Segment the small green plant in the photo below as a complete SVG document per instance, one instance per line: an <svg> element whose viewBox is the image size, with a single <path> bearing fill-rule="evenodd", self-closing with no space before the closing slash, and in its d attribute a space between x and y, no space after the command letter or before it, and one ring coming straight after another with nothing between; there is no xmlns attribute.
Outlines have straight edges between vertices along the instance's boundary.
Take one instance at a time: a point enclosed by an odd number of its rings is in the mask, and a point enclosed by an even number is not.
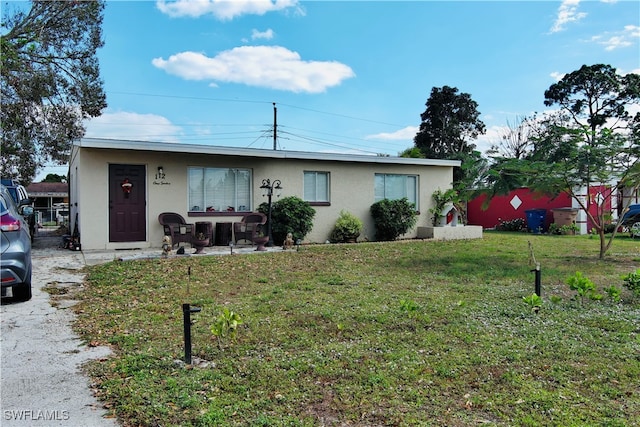
<svg viewBox="0 0 640 427"><path fill-rule="evenodd" d="M428 317L422 313L421 306L413 300L400 300L400 310L405 313L408 318L418 320L422 320L427 321Z"/></svg>
<svg viewBox="0 0 640 427"><path fill-rule="evenodd" d="M628 274L622 277L626 287L637 297L640 297L640 268L634 272Z"/></svg>
<svg viewBox="0 0 640 427"><path fill-rule="evenodd" d="M621 289L613 285L608 288L603 289L608 296L608 298L615 302L619 302L621 298Z"/></svg>
<svg viewBox="0 0 640 427"><path fill-rule="evenodd" d="M584 276L578 270L574 275L569 277L566 281L570 288L572 290L576 291L582 306L584 303L584 298L597 299L592 296L599 295L595 293L595 284L591 280Z"/></svg>
<svg viewBox="0 0 640 427"><path fill-rule="evenodd" d="M363 222L356 216L345 210L342 209L333 229L330 240L336 242L342 242L355 241L362 231L363 227Z"/></svg>
<svg viewBox="0 0 640 427"><path fill-rule="evenodd" d="M415 301L411 300L401 300L400 303L400 307L401 311L411 314L419 311L420 307Z"/></svg>
<svg viewBox="0 0 640 427"><path fill-rule="evenodd" d="M393 200L384 199L373 204L370 209L374 222L376 230L376 239L380 241L392 241L396 239L401 235L407 233L410 229L414 227L417 221L417 215L415 205L409 202L407 198Z"/></svg>
<svg viewBox="0 0 640 427"><path fill-rule="evenodd" d="M223 341L227 339L233 340L236 335L238 326L244 323L239 315L225 307L216 319L214 324L211 327L212 334L217 337L219 349L222 349Z"/></svg>
<svg viewBox="0 0 640 427"><path fill-rule="evenodd" d="M554 304L560 304L562 301L562 297L561 297L557 295L551 295L550 297L550 301Z"/></svg>
<svg viewBox="0 0 640 427"><path fill-rule="evenodd" d="M529 305L531 309L534 313L538 312L542 305L543 301L541 297L534 293L533 294L523 297L523 301L528 305Z"/></svg>

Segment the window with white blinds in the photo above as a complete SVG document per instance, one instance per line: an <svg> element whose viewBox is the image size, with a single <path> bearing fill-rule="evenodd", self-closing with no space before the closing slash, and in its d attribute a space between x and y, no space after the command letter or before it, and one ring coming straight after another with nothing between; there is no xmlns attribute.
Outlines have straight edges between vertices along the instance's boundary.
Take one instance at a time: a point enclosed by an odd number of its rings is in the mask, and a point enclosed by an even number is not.
<svg viewBox="0 0 640 427"><path fill-rule="evenodd" d="M414 175L388 174L375 174L374 188L375 194L375 202L385 199L395 200L398 199L407 198L409 202L414 204L416 210L419 210L418 199L418 176Z"/></svg>
<svg viewBox="0 0 640 427"><path fill-rule="evenodd" d="M310 202L329 202L329 172L308 171L304 171L304 189L303 200Z"/></svg>
<svg viewBox="0 0 640 427"><path fill-rule="evenodd" d="M188 172L188 195L189 211L201 212L206 211L251 211L251 185L252 179L251 170L247 169L189 167Z"/></svg>

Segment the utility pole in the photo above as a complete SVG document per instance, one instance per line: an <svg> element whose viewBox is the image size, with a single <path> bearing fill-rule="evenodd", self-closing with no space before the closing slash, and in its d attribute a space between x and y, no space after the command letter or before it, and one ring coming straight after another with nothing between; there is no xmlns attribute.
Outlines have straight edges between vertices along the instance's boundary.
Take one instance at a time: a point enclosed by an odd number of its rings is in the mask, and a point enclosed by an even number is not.
<svg viewBox="0 0 640 427"><path fill-rule="evenodd" d="M274 114L273 137L273 150L276 150L277 148L277 111L276 104L277 103L273 102Z"/></svg>

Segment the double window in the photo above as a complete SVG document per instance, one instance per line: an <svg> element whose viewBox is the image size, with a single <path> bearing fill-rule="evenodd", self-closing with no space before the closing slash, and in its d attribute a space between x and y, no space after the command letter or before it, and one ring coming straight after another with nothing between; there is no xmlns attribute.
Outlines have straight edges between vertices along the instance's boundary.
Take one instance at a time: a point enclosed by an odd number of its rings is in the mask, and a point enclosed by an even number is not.
<svg viewBox="0 0 640 427"><path fill-rule="evenodd" d="M251 202L252 198L251 191L252 174L250 169L217 168L189 167L188 172L188 195L189 211L197 212L234 211L246 212L252 209Z"/></svg>
<svg viewBox="0 0 640 427"><path fill-rule="evenodd" d="M329 187L330 183L329 178L329 172L308 171L304 171L304 190L303 199L311 203L328 203L330 200Z"/></svg>
<svg viewBox="0 0 640 427"><path fill-rule="evenodd" d="M414 204L416 210L419 210L418 185L418 176L416 175L388 174L375 174L375 190L375 202L385 199L393 200L398 199L407 198L409 202Z"/></svg>

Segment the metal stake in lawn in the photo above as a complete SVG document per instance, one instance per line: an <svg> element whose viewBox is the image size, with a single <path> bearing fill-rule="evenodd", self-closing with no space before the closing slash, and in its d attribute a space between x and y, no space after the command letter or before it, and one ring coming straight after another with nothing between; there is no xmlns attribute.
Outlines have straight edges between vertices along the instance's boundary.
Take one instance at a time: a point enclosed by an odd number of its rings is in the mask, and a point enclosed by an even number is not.
<svg viewBox="0 0 640 427"><path fill-rule="evenodd" d="M192 348L191 341L191 313L196 313L201 311L201 308L197 307L190 307L190 304L184 303L182 306L183 313L184 339L184 349L185 355L184 360L186 364L192 364L192 357L191 352ZM190 284L191 268L189 265L187 275L188 273L187 290L187 296L190 296Z"/></svg>
<svg viewBox="0 0 640 427"><path fill-rule="evenodd" d="M541 295L541 268L540 263L536 261L531 242L529 240L528 244L530 252L530 263L533 263L535 265L535 269L529 271L536 273L535 274L535 292L538 297L542 296Z"/></svg>
<svg viewBox="0 0 640 427"><path fill-rule="evenodd" d="M190 304L186 303L182 305L183 312L184 334L184 346L185 356L184 360L186 364L192 364L191 345L191 313L196 313L201 311L201 308L197 307L190 307Z"/></svg>

